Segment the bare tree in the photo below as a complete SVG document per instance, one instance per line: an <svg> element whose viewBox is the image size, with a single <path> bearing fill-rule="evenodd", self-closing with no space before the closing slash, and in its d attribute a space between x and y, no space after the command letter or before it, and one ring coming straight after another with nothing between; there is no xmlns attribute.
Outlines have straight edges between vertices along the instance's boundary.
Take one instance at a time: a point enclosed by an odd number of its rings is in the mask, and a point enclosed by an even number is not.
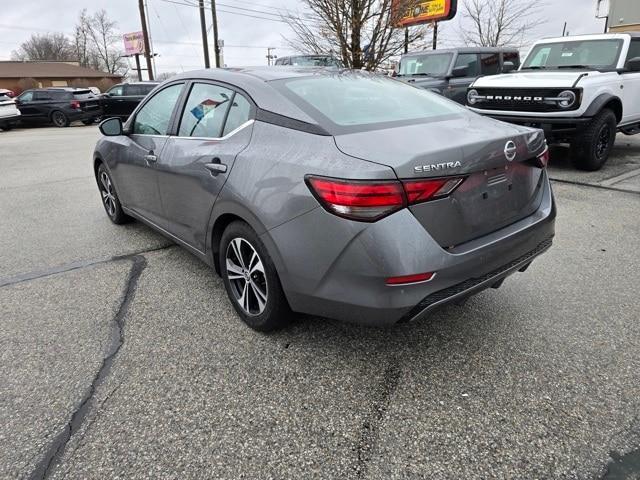
<svg viewBox="0 0 640 480"><path fill-rule="evenodd" d="M15 93L22 93L23 91L39 87L39 83L33 78L28 77L30 78L23 78L18 81L18 91Z"/></svg>
<svg viewBox="0 0 640 480"><path fill-rule="evenodd" d="M521 46L525 40L525 36L545 21L540 15L543 2L533 2L529 0L465 0L462 10L463 25L461 33L466 44L478 46Z"/></svg>
<svg viewBox="0 0 640 480"><path fill-rule="evenodd" d="M374 70L404 49L404 29L394 28L397 10L392 8L392 0L303 0L307 14L288 14L283 17L293 31L295 38L286 40L292 48L304 53L317 54L332 54L340 58L348 68ZM410 30L409 44L425 36L426 27L416 27Z"/></svg>
<svg viewBox="0 0 640 480"><path fill-rule="evenodd" d="M73 50L71 43L67 37L61 33L48 33L42 35L34 34L26 41L22 43L18 49L12 53L12 58L16 60L37 61L66 61L73 60L75 56Z"/></svg>
<svg viewBox="0 0 640 480"><path fill-rule="evenodd" d="M101 10L91 15L84 8L80 13L75 29L73 46L76 57L81 66L102 70L112 73L126 74L128 65L119 46L121 38L116 31L117 23L109 19L105 10Z"/></svg>

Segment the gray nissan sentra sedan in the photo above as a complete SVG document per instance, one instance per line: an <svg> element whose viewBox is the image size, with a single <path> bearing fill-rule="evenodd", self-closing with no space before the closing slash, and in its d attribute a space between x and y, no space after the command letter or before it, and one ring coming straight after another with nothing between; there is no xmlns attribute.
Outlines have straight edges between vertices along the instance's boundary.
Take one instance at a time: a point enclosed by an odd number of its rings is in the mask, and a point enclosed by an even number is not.
<svg viewBox="0 0 640 480"><path fill-rule="evenodd" d="M360 71L272 68L205 70L183 74L162 83L141 103L124 126L119 119L107 119L99 126L105 137L98 142L93 158L96 178L106 212L116 225L135 217L164 234L212 266L221 275L232 304L244 322L254 329L265 331L284 326L294 311L373 325L385 325L417 319L436 308L489 287L498 288L506 276L525 269L551 245L554 232L555 205L546 170L548 152L542 131L503 123L480 116L433 93Z"/></svg>

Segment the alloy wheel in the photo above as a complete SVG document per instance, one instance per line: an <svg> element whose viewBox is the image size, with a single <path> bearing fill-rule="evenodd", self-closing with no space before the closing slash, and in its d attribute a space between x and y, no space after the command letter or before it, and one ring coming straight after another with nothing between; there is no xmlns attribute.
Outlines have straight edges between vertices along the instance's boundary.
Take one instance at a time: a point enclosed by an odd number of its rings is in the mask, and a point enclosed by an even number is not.
<svg viewBox="0 0 640 480"><path fill-rule="evenodd" d="M101 185L100 189L104 205L107 212L110 217L114 217L116 212L116 199L112 184L110 179L107 173L103 171L100 175L100 181Z"/></svg>
<svg viewBox="0 0 640 480"><path fill-rule="evenodd" d="M267 281L263 262L255 248L244 238L236 237L229 242L225 256L227 275L233 296L241 308L249 315L259 315L265 310L268 294Z"/></svg>
<svg viewBox="0 0 640 480"><path fill-rule="evenodd" d="M606 153L609 147L611 132L609 125L604 125L600 131L596 145L596 156L601 159Z"/></svg>
<svg viewBox="0 0 640 480"><path fill-rule="evenodd" d="M64 125L66 120L64 114L61 112L54 112L53 117L53 123L57 126L62 126Z"/></svg>

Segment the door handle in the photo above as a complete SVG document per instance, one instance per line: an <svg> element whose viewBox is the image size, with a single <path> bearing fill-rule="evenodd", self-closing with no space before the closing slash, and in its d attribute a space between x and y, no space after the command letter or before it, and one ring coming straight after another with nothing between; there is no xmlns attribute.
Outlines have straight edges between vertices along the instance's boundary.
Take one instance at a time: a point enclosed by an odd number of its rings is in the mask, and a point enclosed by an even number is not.
<svg viewBox="0 0 640 480"><path fill-rule="evenodd" d="M157 162L157 156L151 153L144 156L144 160L148 163L153 163Z"/></svg>
<svg viewBox="0 0 640 480"><path fill-rule="evenodd" d="M219 159L215 159L214 162L204 164L204 167L209 170L212 175L217 175L220 173L225 173L227 170L227 165L220 163Z"/></svg>

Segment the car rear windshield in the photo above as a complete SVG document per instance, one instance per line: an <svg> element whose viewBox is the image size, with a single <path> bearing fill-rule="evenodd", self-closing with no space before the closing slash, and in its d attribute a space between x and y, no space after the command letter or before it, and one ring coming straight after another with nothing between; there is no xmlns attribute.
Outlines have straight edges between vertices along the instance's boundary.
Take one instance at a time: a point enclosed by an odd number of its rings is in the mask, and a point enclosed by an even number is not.
<svg viewBox="0 0 640 480"><path fill-rule="evenodd" d="M93 98L96 96L89 90L78 90L73 92L72 92L74 100L75 99L81 100Z"/></svg>
<svg viewBox="0 0 640 480"><path fill-rule="evenodd" d="M290 65L297 66L312 66L316 67L329 66L338 67L340 66L338 62L335 58L331 57L321 56L301 56L299 57L290 57Z"/></svg>
<svg viewBox="0 0 640 480"><path fill-rule="evenodd" d="M434 93L385 77L368 74L338 73L334 75L317 76L287 79L274 82L285 95L322 126L330 132L342 133L379 128L386 128L399 124L407 124L420 122L447 115L464 114L464 108Z"/></svg>
<svg viewBox="0 0 640 480"><path fill-rule="evenodd" d="M452 57L452 54L431 54L406 56L401 58L399 72L399 76L423 75L428 76L445 76L448 72Z"/></svg>
<svg viewBox="0 0 640 480"><path fill-rule="evenodd" d="M538 44L532 48L521 69L581 69L612 70L616 67L623 44L622 39L597 39L599 40L566 41Z"/></svg>

